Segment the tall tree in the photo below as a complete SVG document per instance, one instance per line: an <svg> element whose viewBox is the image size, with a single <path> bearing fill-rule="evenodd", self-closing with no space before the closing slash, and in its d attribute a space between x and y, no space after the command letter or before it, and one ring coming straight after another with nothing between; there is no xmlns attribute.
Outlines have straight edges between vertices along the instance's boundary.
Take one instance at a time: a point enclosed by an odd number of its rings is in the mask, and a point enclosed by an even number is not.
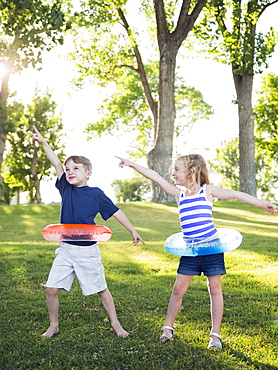
<svg viewBox="0 0 278 370"><path fill-rule="evenodd" d="M216 149L216 156L215 160L209 162L212 172L221 175L221 186L223 187L230 188L237 191L239 190L239 162L238 141L238 137L228 142L224 141L219 148Z"/></svg>
<svg viewBox="0 0 278 370"><path fill-rule="evenodd" d="M254 126L254 119L252 107L252 100L253 84L254 74L262 72L262 67L267 66L267 60L273 53L276 41L276 36L272 26L267 34L263 35L261 32L257 32L257 25L258 21L262 15L271 5L276 4L278 0L249 0L245 1L231 0L212 0L205 9L203 21L196 28L196 33L201 39L205 40L205 46L214 56L216 60L230 64L235 87L238 107L239 131L239 154L240 176L240 189L252 195L256 196L256 176L255 153Z"/></svg>
<svg viewBox="0 0 278 370"><path fill-rule="evenodd" d="M36 95L33 99L32 104L28 104L26 108L22 110L22 106L20 106L17 114L12 116L17 120L17 127L16 131L7 135L7 139L9 143L9 150L5 158L4 164L9 173L5 176L5 183L11 183L20 185L23 191L29 191L29 203L41 203L40 184L42 180L50 177L52 173L52 166L41 147L37 147L32 140L33 128L34 124L50 144L53 149L59 156L62 162L64 156L63 149L65 144L61 143L60 133L63 128L61 118L56 112L57 104L51 99L51 95L47 92L44 96L40 96L37 90ZM12 124L12 117L10 119Z"/></svg>
<svg viewBox="0 0 278 370"><path fill-rule="evenodd" d="M63 43L63 32L71 25L66 20L65 13L62 9L62 0L55 0L46 2L42 0L26 0L22 1L16 0L1 0L0 5L0 64L5 68L5 72L2 78L0 89L0 169L2 164L5 145L7 135L13 128L8 123L7 109L9 94L9 82L11 74L18 73L29 66L36 68L40 67L42 60L42 51L51 49L54 45ZM1 198L1 186L0 188L0 200Z"/></svg>
<svg viewBox="0 0 278 370"><path fill-rule="evenodd" d="M129 23L126 6L132 4L126 0L108 0L100 2L92 0L88 0L81 16L79 26L83 26L92 33L88 43L85 36L81 43L79 41L76 56L80 72L80 81L85 76L91 75L96 81L105 85L109 82L115 81L123 74L128 76L128 71L138 74L153 120L153 146L147 155L148 166L170 181L169 167L172 161L176 111L175 106L175 79L177 54L183 42L191 31L207 0L193 0L173 1L153 0L153 9L148 2L144 0L140 1L141 9L152 22L150 28L155 29L156 41L154 48L151 36L149 40L148 59L153 53L158 60L159 69L156 94L154 92L147 72L146 65L143 61L142 50L140 44L140 33L136 34ZM153 184L153 201L162 203L172 200L161 189ZM141 33L145 30L147 23L141 22ZM78 33L82 35L79 28Z"/></svg>
<svg viewBox="0 0 278 370"><path fill-rule="evenodd" d="M140 80L138 75L131 71L127 71L126 73L119 77L115 83L115 91L105 99L98 110L100 117L98 121L89 123L86 130L90 139L94 134L101 135L102 133L117 134L122 135L123 131L132 134L132 140L130 143L129 154L135 157L141 157L146 155L153 145L152 135L153 129L153 119L142 88ZM175 83L175 107L176 111L175 124L175 137L185 134L186 128L189 131L196 121L203 119L209 119L213 113L212 107L205 102L201 93L194 88L186 85L184 79L177 76ZM151 65L145 65L153 95L158 96L158 87L156 82L158 81L158 70ZM183 140L186 141L186 136Z"/></svg>
<svg viewBox="0 0 278 370"><path fill-rule="evenodd" d="M221 147L216 150L216 159L210 162L210 166L213 172L221 175L221 182L219 186L231 188L235 190L239 190L239 156L238 143L239 139L238 137L228 142L222 143ZM257 187L260 193L261 198L271 201L275 200L275 195L274 190L277 190L277 162L273 159L268 151L256 145L256 150L255 154Z"/></svg>
<svg viewBox="0 0 278 370"><path fill-rule="evenodd" d="M260 150L268 152L270 157L278 164L278 76L273 74L268 74L262 78L262 85L261 90L259 90L257 94L258 98L257 102L254 108L255 121L256 137L257 144Z"/></svg>

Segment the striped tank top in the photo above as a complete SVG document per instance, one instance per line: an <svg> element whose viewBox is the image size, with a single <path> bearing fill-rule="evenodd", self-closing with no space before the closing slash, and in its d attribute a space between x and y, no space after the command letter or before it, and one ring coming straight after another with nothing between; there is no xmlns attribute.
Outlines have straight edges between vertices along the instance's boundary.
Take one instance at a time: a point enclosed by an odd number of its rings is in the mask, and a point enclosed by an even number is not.
<svg viewBox="0 0 278 370"><path fill-rule="evenodd" d="M185 196L184 190L181 190L179 201L179 215L181 227L183 234L183 238L187 241L193 241L197 242L201 240L211 238L217 235L217 231L215 226L212 220L212 203L207 199L206 192L206 185L204 185L196 195L190 196Z"/></svg>

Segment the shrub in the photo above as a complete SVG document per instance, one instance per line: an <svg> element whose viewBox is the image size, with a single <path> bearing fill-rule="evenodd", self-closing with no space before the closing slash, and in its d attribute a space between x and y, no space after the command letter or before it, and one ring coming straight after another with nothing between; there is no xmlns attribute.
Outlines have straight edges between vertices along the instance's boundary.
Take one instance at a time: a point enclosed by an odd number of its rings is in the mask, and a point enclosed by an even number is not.
<svg viewBox="0 0 278 370"><path fill-rule="evenodd" d="M110 184L114 189L117 202L142 201L147 201L151 190L151 185L149 181L144 178L138 177L133 177L133 178L122 180L115 180Z"/></svg>

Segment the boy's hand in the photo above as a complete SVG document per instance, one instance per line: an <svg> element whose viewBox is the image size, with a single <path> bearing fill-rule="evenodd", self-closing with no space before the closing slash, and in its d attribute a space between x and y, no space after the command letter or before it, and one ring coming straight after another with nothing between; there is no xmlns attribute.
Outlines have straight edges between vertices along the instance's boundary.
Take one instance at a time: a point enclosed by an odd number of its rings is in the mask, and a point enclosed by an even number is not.
<svg viewBox="0 0 278 370"><path fill-rule="evenodd" d="M145 244L144 240L141 238L139 234L135 231L135 233L132 233L133 239L133 243L134 245L138 245L139 242L143 242L141 243Z"/></svg>
<svg viewBox="0 0 278 370"><path fill-rule="evenodd" d="M33 140L39 142L37 143L41 143L45 141L41 134L40 133L34 125L33 127L34 133L32 137Z"/></svg>

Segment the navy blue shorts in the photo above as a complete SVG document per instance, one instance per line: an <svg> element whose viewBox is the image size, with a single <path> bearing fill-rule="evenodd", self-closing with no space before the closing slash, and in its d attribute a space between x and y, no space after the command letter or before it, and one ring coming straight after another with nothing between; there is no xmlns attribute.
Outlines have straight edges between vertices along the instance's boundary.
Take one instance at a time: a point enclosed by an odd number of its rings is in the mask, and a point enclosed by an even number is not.
<svg viewBox="0 0 278 370"><path fill-rule="evenodd" d="M182 256L180 259L180 263L177 272L178 274L187 275L195 275L200 276L203 271L205 276L209 276L220 275L226 274L224 259L224 253L219 253L217 254L209 255L192 257Z"/></svg>

